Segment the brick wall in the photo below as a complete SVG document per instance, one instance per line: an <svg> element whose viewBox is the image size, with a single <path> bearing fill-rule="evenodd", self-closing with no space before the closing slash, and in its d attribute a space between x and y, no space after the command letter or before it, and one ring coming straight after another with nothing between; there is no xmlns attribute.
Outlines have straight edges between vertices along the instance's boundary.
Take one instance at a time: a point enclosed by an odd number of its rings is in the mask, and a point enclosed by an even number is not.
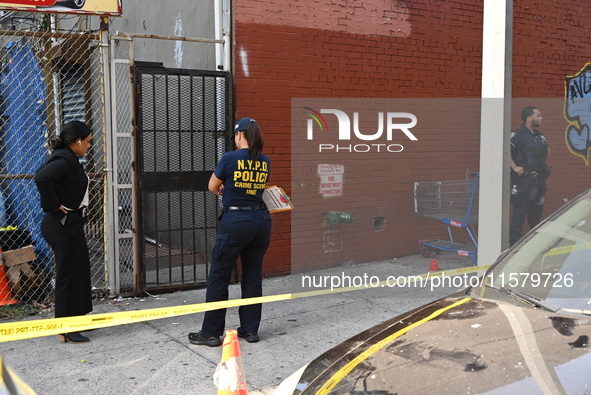
<svg viewBox="0 0 591 395"><path fill-rule="evenodd" d="M591 170L581 157L572 153L567 144L566 130L568 123L565 117L565 77L576 75L590 60L591 47L586 26L591 14L589 3L582 1L575 1L560 5L547 1L540 3L528 1L516 3L514 20L513 83L514 110L513 127L519 126L519 113L524 105L531 104L539 107L543 117L543 125L540 129L548 140L552 150L549 161L553 166L552 175L548 180L548 191L544 213L549 214L558 208L565 202L591 186ZM588 82L585 89L589 91Z"/></svg>
<svg viewBox="0 0 591 395"><path fill-rule="evenodd" d="M478 171L479 162L479 112L459 112L460 125L442 124L436 116L422 115L419 145L406 147L403 155L384 158L382 164L351 157L312 156L308 158L311 165L292 179L292 172L303 159L301 155L293 156L292 100L306 98L472 98L479 101L481 76L482 2L420 0L406 1L290 1L286 2L235 0L235 99L236 117L251 116L258 120L266 139L265 151L273 162L271 183L281 186L293 197L297 212L274 214L274 230L271 246L265 260L265 273L270 275L290 272L301 265L319 267L344 263L383 260L416 253L418 240L446 236L444 226L435 220L418 216L413 212L413 181L460 179L467 170ZM580 180L588 170L584 162L571 153L564 143L565 122L560 109L564 92L564 76L576 73L586 63L589 43L581 26L590 13L583 0L567 6L546 1L544 7L528 2L515 4L513 96L534 98L544 117L544 131L551 144L555 175L549 180L548 213L583 189ZM318 194L319 179L313 168L322 161L346 164L343 197L326 199ZM351 211L356 216L353 223L334 226L325 222L327 211ZM515 127L519 126L518 113L529 100L514 102ZM344 247L338 251L325 252L332 236ZM380 175L395 166L397 173L385 180ZM375 218L386 218L386 226L376 230ZM367 190L380 191L369 200Z"/></svg>

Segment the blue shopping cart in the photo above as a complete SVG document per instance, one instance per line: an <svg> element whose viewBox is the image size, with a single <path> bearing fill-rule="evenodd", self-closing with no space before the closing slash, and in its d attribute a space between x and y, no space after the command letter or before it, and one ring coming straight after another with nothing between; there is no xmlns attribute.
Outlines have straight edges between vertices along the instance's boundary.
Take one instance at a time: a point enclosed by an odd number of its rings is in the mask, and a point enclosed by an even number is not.
<svg viewBox="0 0 591 395"><path fill-rule="evenodd" d="M478 247L476 237L471 225L477 223L478 213L478 191L479 173L466 173L466 180L458 180L427 182L414 182L414 200L415 212L419 215L440 220L446 225L448 234L450 240L419 240L420 253L427 257L432 257L433 252L447 251L454 252L460 256L470 257L474 266L477 262L477 251ZM454 240L452 228L464 229L472 243L459 243Z"/></svg>

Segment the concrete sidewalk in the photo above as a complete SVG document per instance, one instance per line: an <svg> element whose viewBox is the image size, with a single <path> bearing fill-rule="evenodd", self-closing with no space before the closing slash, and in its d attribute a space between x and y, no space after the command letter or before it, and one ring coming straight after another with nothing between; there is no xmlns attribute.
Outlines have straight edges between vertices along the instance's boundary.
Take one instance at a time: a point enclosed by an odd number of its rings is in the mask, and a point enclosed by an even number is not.
<svg viewBox="0 0 591 395"><path fill-rule="evenodd" d="M211 348L189 344L187 333L200 330L202 313L94 330L86 333L91 339L90 343L81 344L59 343L55 335L0 344L0 354L11 368L39 394L213 394L216 390L213 381L214 371L221 358L222 347ZM251 344L241 340L240 344L245 373L250 393L271 394L276 386L293 372L325 351L361 331L413 308L456 291L455 287L436 286L431 289L428 285L424 287L399 287L363 290L268 303L263 306L263 318L259 334L262 341ZM428 273L430 259L419 256L410 256L386 262L338 267L307 274L318 276L351 277L375 276L383 281L389 276L405 276ZM202 303L205 298L205 289L161 295L131 298L94 305L94 313L103 313ZM263 284L265 296L300 291L301 275L265 279ZM468 258L439 259L439 270L472 266ZM226 329L234 329L239 325L237 309L233 308L227 311ZM239 285L231 285L230 299L239 299ZM53 318L53 313L47 316L35 316L30 319Z"/></svg>

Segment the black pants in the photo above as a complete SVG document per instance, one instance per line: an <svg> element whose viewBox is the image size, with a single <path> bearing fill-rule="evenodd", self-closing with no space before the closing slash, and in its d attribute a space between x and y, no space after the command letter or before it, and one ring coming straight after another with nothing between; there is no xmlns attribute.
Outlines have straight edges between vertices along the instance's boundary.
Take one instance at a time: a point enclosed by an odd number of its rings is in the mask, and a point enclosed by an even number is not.
<svg viewBox="0 0 591 395"><path fill-rule="evenodd" d="M92 312L91 278L89 252L84 231L85 219L80 212L69 212L66 216L60 211L44 214L41 224L41 233L54 252L56 264L55 307L55 318L82 315Z"/></svg>
<svg viewBox="0 0 591 395"><path fill-rule="evenodd" d="M509 242L511 246L520 239L522 235L522 228L526 218L531 229L540 222L543 209L543 203L539 204L538 198L534 200L530 199L530 191L535 186L542 189L542 197L546 190L545 180L529 176L523 176L518 178L515 182L518 191L517 194L511 196L511 201L513 208L509 234Z"/></svg>
<svg viewBox="0 0 591 395"><path fill-rule="evenodd" d="M212 261L208 279L206 294L206 302L223 301L228 300L228 289L231 278L231 273L240 255L242 269L241 286L242 298L262 297L262 266L265 253L268 248L272 226L270 214L266 209L261 210L237 211L226 211L221 217L212 256ZM261 304L239 306L240 325L245 332L257 333L260 324L262 308ZM210 336L222 336L224 331L226 308L205 312L201 331Z"/></svg>

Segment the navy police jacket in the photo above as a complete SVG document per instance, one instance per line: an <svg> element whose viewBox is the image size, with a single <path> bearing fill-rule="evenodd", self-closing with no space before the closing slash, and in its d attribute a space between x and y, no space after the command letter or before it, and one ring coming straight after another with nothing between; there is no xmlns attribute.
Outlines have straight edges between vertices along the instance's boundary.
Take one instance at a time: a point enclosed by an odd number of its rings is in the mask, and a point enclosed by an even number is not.
<svg viewBox="0 0 591 395"><path fill-rule="evenodd" d="M513 159L517 165L522 167L529 171L543 171L546 167L546 160L548 149L548 142L539 130L530 131L526 126L523 125L513 132L511 139L511 152Z"/></svg>

